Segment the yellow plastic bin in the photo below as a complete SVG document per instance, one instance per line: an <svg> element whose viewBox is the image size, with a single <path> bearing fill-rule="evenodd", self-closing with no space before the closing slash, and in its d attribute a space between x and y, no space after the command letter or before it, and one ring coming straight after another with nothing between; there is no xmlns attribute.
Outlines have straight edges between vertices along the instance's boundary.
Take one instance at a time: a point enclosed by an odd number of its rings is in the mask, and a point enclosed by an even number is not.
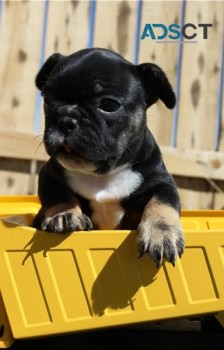
<svg viewBox="0 0 224 350"><path fill-rule="evenodd" d="M182 218L186 241L186 248L182 258L177 260L175 269L170 263L164 263L158 270L147 256L138 260L135 241L136 232L126 231L101 231L79 232L68 235L52 234L39 231L27 226L39 208L37 197L0 197L0 238L1 242L0 249L0 347L8 347L14 339L26 338L120 325L210 314L216 314L223 325L224 296L224 211L183 211ZM27 221L27 225L21 225L4 216L20 215Z"/></svg>

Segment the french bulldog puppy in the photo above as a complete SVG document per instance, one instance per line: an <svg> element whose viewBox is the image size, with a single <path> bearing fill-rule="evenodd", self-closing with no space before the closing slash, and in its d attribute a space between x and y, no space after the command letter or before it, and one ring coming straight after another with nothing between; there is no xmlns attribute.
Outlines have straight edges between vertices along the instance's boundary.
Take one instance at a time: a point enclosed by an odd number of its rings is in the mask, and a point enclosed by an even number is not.
<svg viewBox="0 0 224 350"><path fill-rule="evenodd" d="M175 182L166 169L159 148L146 124L146 110L159 99L169 108L175 107L175 95L165 74L157 65L149 63L135 65L127 61L116 53L105 49L94 48L79 51L69 56L64 56L58 53L49 57L37 75L35 84L41 91L44 101L45 121L44 144L50 159L42 168L39 175L39 196L42 207L34 221L34 227L51 232L67 233L73 231L99 229L126 229L137 230L137 244L139 255L149 254L158 268L164 259L174 264L177 256L182 254L184 249L184 240L179 216L180 212L180 202Z"/></svg>

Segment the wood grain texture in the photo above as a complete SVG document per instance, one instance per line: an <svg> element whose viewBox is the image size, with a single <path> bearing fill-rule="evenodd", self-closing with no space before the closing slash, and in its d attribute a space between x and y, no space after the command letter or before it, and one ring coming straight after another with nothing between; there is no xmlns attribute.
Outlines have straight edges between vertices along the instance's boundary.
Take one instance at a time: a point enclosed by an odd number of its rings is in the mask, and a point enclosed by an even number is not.
<svg viewBox="0 0 224 350"><path fill-rule="evenodd" d="M35 170L34 174L32 171L32 162L27 160L14 159L8 158L0 158L0 184L1 182L0 191L0 195L12 195L33 194L37 192L37 188L38 172L40 167L39 163Z"/></svg>
<svg viewBox="0 0 224 350"><path fill-rule="evenodd" d="M164 44L156 43L156 39L147 38L140 41L139 63L148 62L154 63L160 66L166 74L174 90L175 88L176 71L178 48L178 44ZM141 34L146 23L162 23L168 26L170 23L180 23L180 11L181 1L167 1L163 2L159 1L144 1L143 3L141 27ZM172 121L173 111L167 109L161 101L159 101L149 109L147 114L148 118L148 125L160 145L165 145L169 146L171 143L171 139ZM156 34L161 34L161 30L155 29Z"/></svg>
<svg viewBox="0 0 224 350"><path fill-rule="evenodd" d="M197 30L196 44L184 44L182 68L181 84L180 103L177 146L181 148L203 150L214 150L216 120L217 98L221 60L222 29L223 25L224 3L217 1L204 2L190 1L186 3L186 23L213 23L213 27L209 29L208 35L208 39L203 39L201 28Z"/></svg>
<svg viewBox="0 0 224 350"><path fill-rule="evenodd" d="M204 152L189 150L182 150L170 147L162 146L161 149L167 169L174 175L207 179L220 180L224 180L224 156L223 152L204 151ZM28 160L45 161L48 159L48 155L47 155L42 142L42 135L38 135L30 133L22 133L5 131L3 132L0 131L0 157L20 159Z"/></svg>
<svg viewBox="0 0 224 350"><path fill-rule="evenodd" d="M0 157L20 159L29 160L40 160L38 161L46 160L48 158L43 146L42 141L42 135L39 135L31 133L23 133L7 131L0 131Z"/></svg>
<svg viewBox="0 0 224 350"><path fill-rule="evenodd" d="M220 209L224 209L224 182L222 181L216 181L216 186L218 186L218 190L214 192L214 208Z"/></svg>
<svg viewBox="0 0 224 350"><path fill-rule="evenodd" d="M60 52L61 54L68 55L78 50L86 48L88 35L89 7L89 1L50 1L49 6L49 10L47 26L46 41L46 57L47 57L56 52Z"/></svg>
<svg viewBox="0 0 224 350"><path fill-rule="evenodd" d="M136 22L136 17L137 1L124 1L122 0L114 1L108 0L110 1L98 1L96 9L96 17L94 39L94 47L101 47L113 50L121 54L125 58L130 61L134 60L133 59L134 49L134 42Z"/></svg>
<svg viewBox="0 0 224 350"><path fill-rule="evenodd" d="M219 146L219 151L220 151L224 152L224 89L223 87L222 103L222 107L221 114L222 112L221 123L220 133Z"/></svg>
<svg viewBox="0 0 224 350"><path fill-rule="evenodd" d="M182 209L191 210L195 210L199 209L202 210L211 209L215 209L213 200L213 189L207 181L205 180L189 177L176 177L175 175L175 180L177 184L182 206ZM217 210L221 208L216 208Z"/></svg>
<svg viewBox="0 0 224 350"><path fill-rule="evenodd" d="M184 44L183 49L183 56L181 78L180 103L178 123L177 147L188 150L199 150L203 151L208 150L214 150L215 140L217 101L219 78L220 74L222 33L223 25L223 13L224 3L217 1L202 2L194 1L186 1L186 14L185 23L212 23L213 27L209 29L208 35L208 39L203 39L202 33L202 29L197 29L196 44ZM216 191L213 187L209 186L208 181L189 179L182 179L182 184L186 189L181 192L184 197L184 203L188 206L194 208L214 208ZM204 174L206 179L210 178L206 168Z"/></svg>
<svg viewBox="0 0 224 350"><path fill-rule="evenodd" d="M0 105L1 129L27 131L33 131L33 124L36 95L36 90L34 86L34 78L38 68L41 42L41 30L43 18L44 2L14 1L4 1L3 4L1 23L0 58Z"/></svg>

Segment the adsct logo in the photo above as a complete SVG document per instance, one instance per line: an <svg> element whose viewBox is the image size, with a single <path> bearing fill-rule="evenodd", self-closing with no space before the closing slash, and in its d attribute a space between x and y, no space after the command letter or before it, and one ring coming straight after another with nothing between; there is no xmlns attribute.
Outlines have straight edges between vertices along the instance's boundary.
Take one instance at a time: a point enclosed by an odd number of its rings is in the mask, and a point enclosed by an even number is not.
<svg viewBox="0 0 224 350"><path fill-rule="evenodd" d="M167 26L161 23L156 23L152 24L145 24L141 37L141 40L149 39L156 40L156 43L197 43L197 40L194 40L199 34L201 39L208 39L208 33L209 29L213 26L211 23L203 23L196 25L192 23L185 23L182 27L178 24L171 24Z"/></svg>

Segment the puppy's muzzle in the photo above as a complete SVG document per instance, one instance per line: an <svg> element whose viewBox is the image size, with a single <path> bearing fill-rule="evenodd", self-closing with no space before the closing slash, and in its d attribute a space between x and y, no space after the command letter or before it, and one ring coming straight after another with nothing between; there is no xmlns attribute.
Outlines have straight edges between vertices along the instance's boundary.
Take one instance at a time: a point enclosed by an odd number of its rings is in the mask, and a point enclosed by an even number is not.
<svg viewBox="0 0 224 350"><path fill-rule="evenodd" d="M72 133L74 130L75 129L77 128L78 124L77 120L74 118L69 117L67 116L63 116L65 117L60 117L57 124L58 124L58 128L59 132L65 136L65 137Z"/></svg>

